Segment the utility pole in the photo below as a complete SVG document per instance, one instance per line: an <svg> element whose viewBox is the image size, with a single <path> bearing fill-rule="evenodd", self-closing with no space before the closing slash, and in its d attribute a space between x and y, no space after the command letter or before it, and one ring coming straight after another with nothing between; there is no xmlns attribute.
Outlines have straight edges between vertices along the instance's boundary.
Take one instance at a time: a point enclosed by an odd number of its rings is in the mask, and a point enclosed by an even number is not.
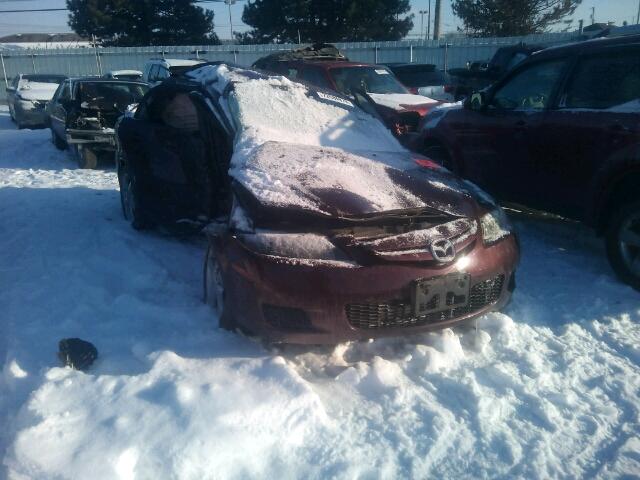
<svg viewBox="0 0 640 480"><path fill-rule="evenodd" d="M640 0L639 0L638 9L637 17L636 20L636 24L640 24Z"/></svg>
<svg viewBox="0 0 640 480"><path fill-rule="evenodd" d="M425 10L419 10L418 14L419 13L421 17L420 37L423 38L423 35L426 41L426 32L424 28L424 15L428 12Z"/></svg>
<svg viewBox="0 0 640 480"><path fill-rule="evenodd" d="M233 43L233 29L232 22L231 5L235 4L237 0L224 0L224 1L228 6L229 20L230 34L230 38Z"/></svg>
<svg viewBox="0 0 640 480"><path fill-rule="evenodd" d="M440 39L441 20L441 6L442 0L435 0L434 24L434 30L433 39L436 40Z"/></svg>
<svg viewBox="0 0 640 480"><path fill-rule="evenodd" d="M591 25L595 24L595 7L596 6L592 7L591 20Z"/></svg>

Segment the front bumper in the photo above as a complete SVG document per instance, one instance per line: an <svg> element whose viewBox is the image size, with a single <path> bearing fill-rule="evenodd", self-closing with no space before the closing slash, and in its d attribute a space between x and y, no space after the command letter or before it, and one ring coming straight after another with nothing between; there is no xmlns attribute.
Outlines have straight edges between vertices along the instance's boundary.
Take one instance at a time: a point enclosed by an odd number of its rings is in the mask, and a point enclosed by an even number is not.
<svg viewBox="0 0 640 480"><path fill-rule="evenodd" d="M115 151L116 144L115 139L115 130L106 128L101 130L81 129L67 129L66 134L66 140L69 145L75 144L96 147L102 150L111 150Z"/></svg>
<svg viewBox="0 0 640 480"><path fill-rule="evenodd" d="M308 262L261 255L248 250L237 239L230 237L223 240L209 240L216 243L216 251L223 252L218 259L222 268L225 287L225 307L239 325L271 342L310 344L334 344L345 341L379 337L408 335L449 327L504 306L508 301L514 286L514 272L519 259L519 250L514 234L487 248L479 242L465 256L467 265L463 268L457 263L444 266L419 264L383 263L370 266L351 266L326 263L312 264ZM471 298L476 298L469 307L418 318L406 318L411 286L415 280L440 276L461 271L468 273L471 278ZM377 326L376 314L385 317L385 326Z"/></svg>

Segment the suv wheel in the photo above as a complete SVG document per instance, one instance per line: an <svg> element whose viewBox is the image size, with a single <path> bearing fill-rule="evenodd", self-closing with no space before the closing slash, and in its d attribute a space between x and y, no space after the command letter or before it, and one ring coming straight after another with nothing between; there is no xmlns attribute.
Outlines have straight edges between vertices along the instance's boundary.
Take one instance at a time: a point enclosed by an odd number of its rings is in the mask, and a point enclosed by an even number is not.
<svg viewBox="0 0 640 480"><path fill-rule="evenodd" d="M204 276L204 302L208 305L215 311L218 317L220 327L231 331L235 326L228 313L227 309L225 309L225 291L222 273L213 245L209 244L205 257Z"/></svg>
<svg viewBox="0 0 640 480"><path fill-rule="evenodd" d="M97 169L98 160L97 155L90 149L76 144L73 149L75 154L76 160L79 168L84 169Z"/></svg>
<svg viewBox="0 0 640 480"><path fill-rule="evenodd" d="M606 236L606 243L607 253L612 266L617 275L624 281L636 289L640 291L640 200L636 202L625 204L615 213L607 229Z"/></svg>
<svg viewBox="0 0 640 480"><path fill-rule="evenodd" d="M137 205L135 182L134 177L128 174L125 167L118 167L118 179L120 190L120 196L122 209L124 218L129 221L132 227L137 230L145 230L153 227L152 223L145 219Z"/></svg>

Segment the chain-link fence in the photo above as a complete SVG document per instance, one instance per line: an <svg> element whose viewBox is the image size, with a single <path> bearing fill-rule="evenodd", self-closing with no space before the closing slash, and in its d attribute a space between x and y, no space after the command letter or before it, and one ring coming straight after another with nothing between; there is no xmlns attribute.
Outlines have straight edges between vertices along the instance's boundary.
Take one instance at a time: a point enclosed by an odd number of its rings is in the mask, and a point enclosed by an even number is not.
<svg viewBox="0 0 640 480"><path fill-rule="evenodd" d="M171 58L203 58L213 61L224 61L248 66L261 57L273 51L297 48L296 44L270 44L264 45L175 46L167 47L133 47L50 49L4 50L0 47L0 81L4 83L0 89L0 102L5 99L4 85L18 73L38 73L61 74L70 76L101 75L111 70L126 69L142 69L147 60L160 57ZM469 61L478 61L489 59L500 46L511 45L520 42L545 46L568 42L575 38L575 34L563 33L552 33L522 37L478 38L463 38L451 40L339 43L335 45L353 61L376 63L406 62L435 64L440 69L462 67Z"/></svg>

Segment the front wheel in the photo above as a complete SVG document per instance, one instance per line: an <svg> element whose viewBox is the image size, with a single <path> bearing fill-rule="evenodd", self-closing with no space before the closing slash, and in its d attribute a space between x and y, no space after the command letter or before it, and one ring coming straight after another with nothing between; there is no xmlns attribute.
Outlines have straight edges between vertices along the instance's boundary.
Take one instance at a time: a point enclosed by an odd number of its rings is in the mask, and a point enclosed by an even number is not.
<svg viewBox="0 0 640 480"><path fill-rule="evenodd" d="M204 276L204 302L208 305L215 311L218 317L220 327L231 331L235 326L225 306L225 291L222 273L214 247L209 243L205 257Z"/></svg>
<svg viewBox="0 0 640 480"><path fill-rule="evenodd" d="M50 129L51 133L51 140L55 147L59 150L65 150L66 148L66 144L55 132L52 128Z"/></svg>
<svg viewBox="0 0 640 480"><path fill-rule="evenodd" d="M74 145L74 151L77 163L79 168L84 169L96 169L98 164L98 158L96 154L91 149L78 145Z"/></svg>
<svg viewBox="0 0 640 480"><path fill-rule="evenodd" d="M139 207L136 195L135 178L128 174L125 167L118 167L118 177L120 192L121 205L124 218L129 221L132 227L137 230L143 230L152 228L153 224L145 219Z"/></svg>
<svg viewBox="0 0 640 480"><path fill-rule="evenodd" d="M621 280L627 283L636 289L640 291L640 200L624 205L615 213L608 226L605 239L608 257L612 267Z"/></svg>

